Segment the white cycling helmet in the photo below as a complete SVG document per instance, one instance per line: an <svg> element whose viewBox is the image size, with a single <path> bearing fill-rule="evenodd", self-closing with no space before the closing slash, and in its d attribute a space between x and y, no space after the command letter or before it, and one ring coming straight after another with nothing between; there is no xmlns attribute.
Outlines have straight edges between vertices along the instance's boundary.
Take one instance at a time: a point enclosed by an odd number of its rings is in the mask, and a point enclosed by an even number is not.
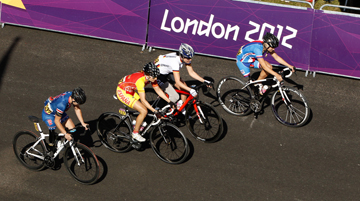
<svg viewBox="0 0 360 201"><path fill-rule="evenodd" d="M191 59L194 55L195 52L194 52L193 48L189 45L185 43L181 43L180 47L179 48L179 53L181 57Z"/></svg>

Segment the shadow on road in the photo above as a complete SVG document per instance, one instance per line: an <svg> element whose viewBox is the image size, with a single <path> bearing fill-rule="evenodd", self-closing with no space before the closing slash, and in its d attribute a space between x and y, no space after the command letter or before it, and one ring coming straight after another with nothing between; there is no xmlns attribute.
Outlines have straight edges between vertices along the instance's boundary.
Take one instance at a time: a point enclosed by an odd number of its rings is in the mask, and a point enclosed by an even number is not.
<svg viewBox="0 0 360 201"><path fill-rule="evenodd" d="M19 42L21 39L20 37L16 37L13 42L11 46L10 46L5 54L1 59L0 62L0 91L1 89L2 83L4 75L5 75L7 66L10 59L10 57L16 46Z"/></svg>

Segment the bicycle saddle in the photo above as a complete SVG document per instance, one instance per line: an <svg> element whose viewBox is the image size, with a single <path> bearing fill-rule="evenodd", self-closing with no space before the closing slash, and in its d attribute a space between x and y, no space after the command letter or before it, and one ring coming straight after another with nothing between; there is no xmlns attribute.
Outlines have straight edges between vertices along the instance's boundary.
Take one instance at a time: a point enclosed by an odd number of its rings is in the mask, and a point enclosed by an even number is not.
<svg viewBox="0 0 360 201"><path fill-rule="evenodd" d="M41 122L40 121L40 119L34 116L30 116L28 117L30 121L37 123Z"/></svg>

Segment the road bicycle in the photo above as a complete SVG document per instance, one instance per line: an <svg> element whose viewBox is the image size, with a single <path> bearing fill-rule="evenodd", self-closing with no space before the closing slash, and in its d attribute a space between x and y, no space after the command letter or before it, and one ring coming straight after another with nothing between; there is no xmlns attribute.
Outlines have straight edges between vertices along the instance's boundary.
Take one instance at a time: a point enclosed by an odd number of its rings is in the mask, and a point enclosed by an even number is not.
<svg viewBox="0 0 360 201"><path fill-rule="evenodd" d="M252 110L256 119L263 106L265 101L269 94L273 92L271 99L271 105L272 111L276 119L282 124L291 127L299 127L306 124L310 115L310 108L303 94L298 90L292 87L284 86L283 82L279 82L276 78L268 78L254 81L250 79L246 83L239 78L234 76L227 76L220 80L216 89L217 93L218 101L225 111L231 114L241 116L248 115ZM271 86L263 95L259 95L259 88L254 85L260 83L265 84L270 82ZM289 78L292 74L291 68L285 68L278 73L284 78Z"/></svg>
<svg viewBox="0 0 360 201"><path fill-rule="evenodd" d="M79 182L85 184L92 184L96 182L100 175L100 166L97 158L90 148L80 143L73 140L69 141L65 139L64 134L60 133L57 140L55 141L56 149L55 153L50 152L49 145L45 142L45 138L49 137L49 134L45 134L42 130L40 124L40 119L34 116L29 116L29 120L33 122L37 131L38 131L41 137L30 131L20 131L14 136L13 143L13 150L18 160L28 169L40 171L47 167L52 169L55 165L55 159L64 148L65 150L63 160L68 171L72 177Z"/></svg>
<svg viewBox="0 0 360 201"><path fill-rule="evenodd" d="M194 97L186 91L175 89L178 94L184 94L188 96L186 100L179 109L172 114L172 117L175 117L178 121L182 110L187 107L185 115L185 122L191 135L196 139L203 142L209 142L207 143L216 142L220 138L223 132L223 125L222 118L212 105L208 103L199 100L199 88L206 87L207 83L203 83L197 86L192 86L198 94L196 97ZM152 89L146 87L146 97L148 101L153 107L157 107L163 103L162 98L157 95ZM213 89L215 87L211 84Z"/></svg>
<svg viewBox="0 0 360 201"><path fill-rule="evenodd" d="M166 120L170 119L165 117L161 118L157 118L155 114L149 114L148 112L147 117L151 119L151 120L143 130L138 132L143 136L149 133L149 141L152 149L158 158L164 162L171 164L179 164L183 162L187 159L190 150L188 142L186 138L179 128ZM133 130L132 121L132 117L140 114L136 111L130 111L128 107L124 105L126 109L120 108L119 113L109 112L104 113L98 118L97 125L97 131L99 138L104 146L110 150L115 152L122 153L127 152L134 148L138 150L142 148L144 143L142 143L132 138L131 134ZM172 110L169 105L159 110L164 115L169 114L174 111ZM118 98L114 95L114 99Z"/></svg>

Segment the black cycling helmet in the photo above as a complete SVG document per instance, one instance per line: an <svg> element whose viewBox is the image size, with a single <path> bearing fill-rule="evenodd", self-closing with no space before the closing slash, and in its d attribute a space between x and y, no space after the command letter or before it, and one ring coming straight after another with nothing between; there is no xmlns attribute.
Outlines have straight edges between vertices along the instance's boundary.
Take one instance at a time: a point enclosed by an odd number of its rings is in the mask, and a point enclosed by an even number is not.
<svg viewBox="0 0 360 201"><path fill-rule="evenodd" d="M75 101L76 102L81 105L82 103L83 105L86 101L86 97L85 93L83 89L79 87L78 87L74 89L71 96Z"/></svg>
<svg viewBox="0 0 360 201"><path fill-rule="evenodd" d="M269 47L275 48L278 47L279 43L279 41L277 37L273 34L272 34L269 32L267 32L263 38L263 42L269 45Z"/></svg>
<svg viewBox="0 0 360 201"><path fill-rule="evenodd" d="M143 71L148 75L154 78L156 78L159 74L160 76L160 72L159 70L153 62L148 62L150 63L145 64L143 68Z"/></svg>

